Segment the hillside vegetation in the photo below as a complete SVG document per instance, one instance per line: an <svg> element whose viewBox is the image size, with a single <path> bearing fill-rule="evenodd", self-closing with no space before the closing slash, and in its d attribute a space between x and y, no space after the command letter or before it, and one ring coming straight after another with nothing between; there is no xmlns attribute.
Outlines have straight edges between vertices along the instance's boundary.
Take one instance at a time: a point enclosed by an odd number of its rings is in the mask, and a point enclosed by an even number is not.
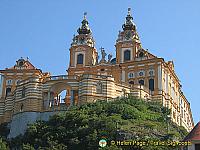
<svg viewBox="0 0 200 150"><path fill-rule="evenodd" d="M178 127L171 122L169 117L170 111L158 102L154 101L144 101L132 97L117 99L111 102L99 101L95 103L86 104L79 107L71 107L68 111L60 113L51 117L49 121L38 121L34 124L30 125L26 132L23 136L18 136L9 143L10 147L17 147L21 149L27 149L56 150L125 150L162 150L178 149L177 147L148 145L150 146L118 146L109 144L112 141L122 141L126 140L135 141L163 141L182 140L187 134L186 130L182 127ZM99 145L99 139L106 139L108 145L102 149Z"/></svg>

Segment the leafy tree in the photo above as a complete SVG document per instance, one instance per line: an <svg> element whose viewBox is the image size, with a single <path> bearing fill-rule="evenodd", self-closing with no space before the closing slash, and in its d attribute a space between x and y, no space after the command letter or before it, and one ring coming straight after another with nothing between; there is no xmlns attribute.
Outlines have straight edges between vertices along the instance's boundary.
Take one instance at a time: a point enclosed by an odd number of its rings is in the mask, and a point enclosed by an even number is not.
<svg viewBox="0 0 200 150"><path fill-rule="evenodd" d="M95 103L85 104L79 107L71 107L68 111L57 114L53 116L47 121L38 121L35 123L30 125L24 135L13 139L10 143L10 147L16 147L26 149L31 149L58 150L84 150L128 150L132 149L141 150L171 150L175 147L163 146L137 146L133 147L129 146L110 146L110 140L130 140L130 139L139 141L150 140L158 141L177 140L181 140L187 133L184 128L176 126L169 120L167 120L170 113L170 110L164 107L158 101L144 101L130 96L127 98L117 99L111 102L99 101ZM103 148L99 147L99 139L106 138L108 145ZM170 130L168 132L168 126ZM168 121L168 124L165 122Z"/></svg>
<svg viewBox="0 0 200 150"><path fill-rule="evenodd" d="M34 147L29 144L23 144L22 149L23 150L35 150Z"/></svg>
<svg viewBox="0 0 200 150"><path fill-rule="evenodd" d="M0 150L8 150L8 148L6 142L3 141L1 137L0 140Z"/></svg>
<svg viewBox="0 0 200 150"><path fill-rule="evenodd" d="M8 123L6 122L1 124L0 125L0 136L5 139L6 139L10 131L8 127Z"/></svg>

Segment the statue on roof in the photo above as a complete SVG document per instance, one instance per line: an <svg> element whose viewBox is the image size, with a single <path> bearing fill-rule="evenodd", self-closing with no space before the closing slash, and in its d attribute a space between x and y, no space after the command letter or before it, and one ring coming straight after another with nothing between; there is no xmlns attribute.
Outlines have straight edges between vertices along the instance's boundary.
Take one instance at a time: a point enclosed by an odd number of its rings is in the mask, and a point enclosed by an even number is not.
<svg viewBox="0 0 200 150"><path fill-rule="evenodd" d="M112 54L109 54L108 57L108 62L110 63L112 58Z"/></svg>
<svg viewBox="0 0 200 150"><path fill-rule="evenodd" d="M100 62L106 62L106 59L105 58L107 54L106 53L104 49L104 48L101 47L100 49L101 51L102 58Z"/></svg>

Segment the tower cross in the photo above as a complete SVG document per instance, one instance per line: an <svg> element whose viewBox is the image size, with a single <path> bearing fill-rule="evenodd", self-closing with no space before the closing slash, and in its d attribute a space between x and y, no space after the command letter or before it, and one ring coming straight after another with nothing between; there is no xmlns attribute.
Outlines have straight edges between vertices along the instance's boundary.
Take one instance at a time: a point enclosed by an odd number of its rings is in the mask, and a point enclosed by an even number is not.
<svg viewBox="0 0 200 150"><path fill-rule="evenodd" d="M86 19L87 12L84 12L84 19Z"/></svg>
<svg viewBox="0 0 200 150"><path fill-rule="evenodd" d="M128 15L131 15L131 8L128 8Z"/></svg>

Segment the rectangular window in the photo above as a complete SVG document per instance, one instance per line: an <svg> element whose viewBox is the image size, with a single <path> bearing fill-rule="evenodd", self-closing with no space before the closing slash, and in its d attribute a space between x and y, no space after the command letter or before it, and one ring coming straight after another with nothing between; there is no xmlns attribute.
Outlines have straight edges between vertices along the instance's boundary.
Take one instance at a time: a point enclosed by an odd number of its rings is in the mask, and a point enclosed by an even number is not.
<svg viewBox="0 0 200 150"><path fill-rule="evenodd" d="M83 54L78 54L77 57L77 64L83 64L83 57L84 59Z"/></svg>
<svg viewBox="0 0 200 150"><path fill-rule="evenodd" d="M130 50L125 50L124 53L124 62L127 61L131 60L130 59L130 55L131 56Z"/></svg>
<svg viewBox="0 0 200 150"><path fill-rule="evenodd" d="M150 79L149 82L149 90L154 91L154 79Z"/></svg>

